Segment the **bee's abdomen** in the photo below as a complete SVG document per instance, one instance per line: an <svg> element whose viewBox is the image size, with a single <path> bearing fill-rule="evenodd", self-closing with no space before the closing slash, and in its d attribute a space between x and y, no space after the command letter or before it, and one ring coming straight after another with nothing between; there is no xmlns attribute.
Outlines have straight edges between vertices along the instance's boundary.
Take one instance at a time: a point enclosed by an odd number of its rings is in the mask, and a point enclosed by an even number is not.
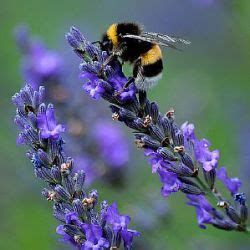
<svg viewBox="0 0 250 250"><path fill-rule="evenodd" d="M153 44L151 49L149 50L145 53L141 55L141 65L142 69L141 72L144 77L154 77L161 73L163 69L162 55L161 50L159 46L155 44Z"/></svg>
<svg viewBox="0 0 250 250"><path fill-rule="evenodd" d="M134 66L134 71L133 73L135 78L135 82L138 89L146 90L150 88L156 84L161 77L162 76L163 66L162 56L161 51L158 45L153 45L153 47L148 51L140 56L140 58Z"/></svg>
<svg viewBox="0 0 250 250"><path fill-rule="evenodd" d="M143 65L142 63L142 72L141 72L143 76L148 77L152 77L156 76L161 73L162 73L163 69L163 64L162 59L158 59L158 60L151 64Z"/></svg>

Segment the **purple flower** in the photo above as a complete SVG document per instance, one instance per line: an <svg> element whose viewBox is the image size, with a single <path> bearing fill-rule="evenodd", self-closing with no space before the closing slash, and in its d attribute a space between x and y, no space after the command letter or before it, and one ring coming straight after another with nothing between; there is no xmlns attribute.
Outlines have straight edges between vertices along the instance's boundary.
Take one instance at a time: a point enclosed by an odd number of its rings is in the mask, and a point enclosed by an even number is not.
<svg viewBox="0 0 250 250"><path fill-rule="evenodd" d="M161 192L164 197L168 197L172 192L176 192L181 188L182 184L179 180L176 174L168 171L162 168L159 168L158 171L160 178L160 179L163 184L163 186Z"/></svg>
<svg viewBox="0 0 250 250"><path fill-rule="evenodd" d="M133 237L136 236L140 236L140 233L134 230L133 230L127 229L129 230L122 230L121 235L124 242L124 248L126 249L130 249L133 241Z"/></svg>
<svg viewBox="0 0 250 250"><path fill-rule="evenodd" d="M130 217L126 215L120 215L117 208L117 205L118 204L114 203L108 207L106 214L106 222L111 225L115 233L122 229L127 229L127 226L130 222Z"/></svg>
<svg viewBox="0 0 250 250"><path fill-rule="evenodd" d="M33 65L33 73L40 75L40 77L46 78L53 75L57 73L61 66L61 59L58 54L53 51L50 51L45 48L40 44L34 44L32 47L31 57Z"/></svg>
<svg viewBox="0 0 250 250"><path fill-rule="evenodd" d="M227 174L226 170L223 166L216 171L217 175L217 178L222 181L222 182L231 193L232 195L236 194L241 186L241 181L237 178L229 178Z"/></svg>
<svg viewBox="0 0 250 250"><path fill-rule="evenodd" d="M212 212L213 208L203 195L192 195L190 194L186 196L189 200L188 205L194 206L196 209L197 218L199 227L203 229L206 229L206 226L203 224L209 224L212 222L213 218L210 213Z"/></svg>
<svg viewBox="0 0 250 250"><path fill-rule="evenodd" d="M118 93L121 89L122 89L124 84L127 82L127 78L125 78L121 71L117 74L113 74L109 79L109 81ZM120 100L123 101L131 100L134 96L136 92L136 88L134 84L132 84L120 94L119 95Z"/></svg>
<svg viewBox="0 0 250 250"><path fill-rule="evenodd" d="M149 163L152 167L152 173L156 173L157 171L161 166L161 162L163 161L162 156L161 156L156 152L153 150L149 148L148 148L144 150L144 154L149 157L148 161Z"/></svg>
<svg viewBox="0 0 250 250"><path fill-rule="evenodd" d="M84 80L83 88L93 99L98 99L104 94L110 95L110 90L117 92L120 91L128 80L124 75L118 63L113 63L113 68L111 72L109 72L110 66L107 66L104 70L99 62L92 64L84 62L81 66L82 72L80 78ZM128 88L122 91L118 96L119 100L125 102L133 99L137 90L134 84L131 84ZM96 52L89 56L93 57L97 56L93 54L97 53L97 48L91 44L89 44L88 49ZM104 62L107 57L106 52L99 54L98 57ZM109 75L107 82L99 77L104 74ZM77 43L74 45L77 46Z"/></svg>
<svg viewBox="0 0 250 250"><path fill-rule="evenodd" d="M209 148L211 145L209 141L205 139L203 139L199 141L196 137L194 131L195 128L194 125L187 122L185 122L181 127L185 141L192 141L194 144L194 151L196 159L201 163L205 171L209 171L213 169L217 166L219 158L219 151L217 150L209 151Z"/></svg>
<svg viewBox="0 0 250 250"><path fill-rule="evenodd" d="M95 99L99 99L100 98L102 93L104 92L104 88L102 86L102 80L99 79L95 74L87 72L84 72L81 76L82 79L84 79L84 83L83 88L91 97Z"/></svg>
<svg viewBox="0 0 250 250"><path fill-rule="evenodd" d="M46 138L58 139L59 136L61 132L65 132L65 128L63 125L59 124L57 126L56 122L53 105L51 104L49 104L47 108L48 109L41 109L37 116L37 123L38 127L40 130L41 138L48 139Z"/></svg>
<svg viewBox="0 0 250 250"><path fill-rule="evenodd" d="M86 240L83 245L82 244L81 250L100 250L104 248L108 248L109 246L109 241L103 237L102 236L102 230L100 226L99 225L89 224L84 224L82 228L83 228L84 231L86 236Z"/></svg>
<svg viewBox="0 0 250 250"><path fill-rule="evenodd" d="M121 167L125 164L127 163L129 155L127 142L124 137L124 136L120 130L114 124L107 121L99 121L94 125L93 134L98 144L103 157L109 166L117 168Z"/></svg>
<svg viewBox="0 0 250 250"><path fill-rule="evenodd" d="M208 140L204 139L195 142L195 155L197 160L203 165L203 168L205 171L209 171L215 168L216 168L219 158L219 151L217 150L209 151L210 143Z"/></svg>
<svg viewBox="0 0 250 250"><path fill-rule="evenodd" d="M218 150L209 151L209 148L211 145L209 141L205 139L203 139L199 141L196 137L194 131L194 125L190 123L186 122L181 126L181 128L182 132L185 139L185 141L192 141L194 144L194 151L196 159L201 163L205 171L209 171L213 169L217 166L220 155Z"/></svg>

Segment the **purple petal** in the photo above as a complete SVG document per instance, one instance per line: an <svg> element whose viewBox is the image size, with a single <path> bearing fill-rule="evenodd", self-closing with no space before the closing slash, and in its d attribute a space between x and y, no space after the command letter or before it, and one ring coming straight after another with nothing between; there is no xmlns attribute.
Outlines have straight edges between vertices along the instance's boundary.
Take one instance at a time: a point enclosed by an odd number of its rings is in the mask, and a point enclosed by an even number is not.
<svg viewBox="0 0 250 250"><path fill-rule="evenodd" d="M209 171L216 168L218 163L219 157L219 151L217 150L209 151L210 143L208 140L204 139L203 139L199 141L195 141L194 148L195 152L195 156L198 161L203 165L203 169L206 171Z"/></svg>
<svg viewBox="0 0 250 250"><path fill-rule="evenodd" d="M48 107L46 111L46 115L47 119L48 127L49 130L53 130L56 126L56 121L54 111L53 105L48 105Z"/></svg>
<svg viewBox="0 0 250 250"><path fill-rule="evenodd" d="M181 129L183 133L184 138L187 140L194 140L196 138L194 132L195 127L194 126L193 124L188 123L188 121L186 121L183 125L182 123Z"/></svg>
<svg viewBox="0 0 250 250"><path fill-rule="evenodd" d="M161 192L164 197L168 197L172 192L176 192L180 189L182 185L178 178L176 174L166 171L168 170L162 169L158 169L158 174L159 172L160 179L163 184L163 186Z"/></svg>
<svg viewBox="0 0 250 250"><path fill-rule="evenodd" d="M231 193L232 195L236 194L241 186L242 183L241 182L238 178L229 178L226 171L226 168L222 167L221 168L217 170L217 177L225 186Z"/></svg>

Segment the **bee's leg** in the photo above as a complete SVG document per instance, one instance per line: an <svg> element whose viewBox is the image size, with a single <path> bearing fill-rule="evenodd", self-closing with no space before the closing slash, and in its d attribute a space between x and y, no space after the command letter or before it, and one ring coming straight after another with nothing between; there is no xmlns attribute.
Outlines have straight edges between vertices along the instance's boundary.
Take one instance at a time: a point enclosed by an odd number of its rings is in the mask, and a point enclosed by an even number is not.
<svg viewBox="0 0 250 250"><path fill-rule="evenodd" d="M142 117L144 116L144 114L147 98L147 92L144 90L138 90L138 94L140 107L139 116Z"/></svg>
<svg viewBox="0 0 250 250"><path fill-rule="evenodd" d="M144 90L138 90L139 100L140 106L143 108L145 108L146 103L147 99L147 92Z"/></svg>
<svg viewBox="0 0 250 250"><path fill-rule="evenodd" d="M115 95L113 96L118 96L119 95L133 83L135 79L134 77L129 77L128 81L126 82L122 88L123 89L121 89L113 94Z"/></svg>
<svg viewBox="0 0 250 250"><path fill-rule="evenodd" d="M135 78L133 77L129 77L128 81L124 84L123 88L126 89L127 88L134 82Z"/></svg>
<svg viewBox="0 0 250 250"><path fill-rule="evenodd" d="M136 79L137 77L138 82L143 81L144 81L143 70L143 68L141 64L141 59L138 59L135 63L134 65L133 74ZM138 89L138 93L140 108L140 112L139 112L142 117L144 115L144 111L147 99L147 95L146 91L139 88Z"/></svg>
<svg viewBox="0 0 250 250"><path fill-rule="evenodd" d="M102 65L102 71L104 70L105 66L106 66L112 61L115 59L118 59L119 55L120 57L124 49L123 46L125 44L121 43L118 48L116 48L112 51L108 57L104 62Z"/></svg>
<svg viewBox="0 0 250 250"><path fill-rule="evenodd" d="M102 66L103 68L109 64L110 62L116 58L117 58L117 55L113 52L112 52L103 63Z"/></svg>
<svg viewBox="0 0 250 250"><path fill-rule="evenodd" d="M105 71L104 71L106 66L113 60L117 58L117 56L113 51L102 64L101 67L101 75L104 76L105 76Z"/></svg>

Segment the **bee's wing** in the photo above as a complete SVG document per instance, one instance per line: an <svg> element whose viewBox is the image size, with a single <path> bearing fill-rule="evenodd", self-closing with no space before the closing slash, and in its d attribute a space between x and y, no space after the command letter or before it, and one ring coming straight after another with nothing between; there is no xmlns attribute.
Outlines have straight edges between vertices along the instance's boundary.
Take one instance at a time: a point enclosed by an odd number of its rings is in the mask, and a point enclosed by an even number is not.
<svg viewBox="0 0 250 250"><path fill-rule="evenodd" d="M135 39L148 42L157 44L163 46L169 47L175 49L179 49L173 44L181 44L188 45L192 43L190 41L175 37L164 34L149 32L143 32L140 36L129 34L123 36L124 38L128 38Z"/></svg>
<svg viewBox="0 0 250 250"><path fill-rule="evenodd" d="M187 45L190 45L191 43L190 41L177 37L171 36L166 34L158 33L149 32L145 32L141 35L143 36L158 40L159 41L163 43L165 42L170 43L175 43Z"/></svg>

